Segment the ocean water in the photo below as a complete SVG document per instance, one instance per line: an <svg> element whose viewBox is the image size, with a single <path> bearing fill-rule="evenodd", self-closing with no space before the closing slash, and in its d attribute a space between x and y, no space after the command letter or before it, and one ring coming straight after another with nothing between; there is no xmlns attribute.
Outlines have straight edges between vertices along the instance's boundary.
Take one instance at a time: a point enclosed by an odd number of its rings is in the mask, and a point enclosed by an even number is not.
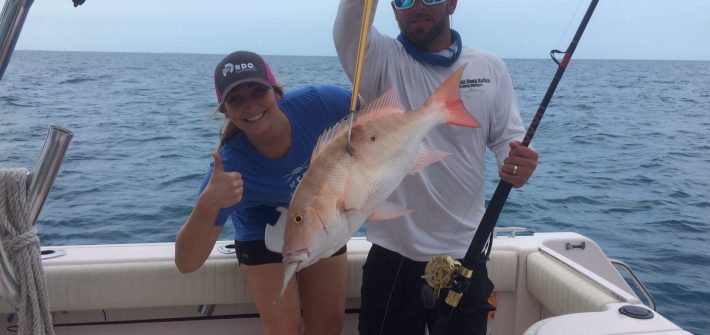
<svg viewBox="0 0 710 335"><path fill-rule="evenodd" d="M528 185L512 191L498 226L523 226L535 232L574 231L594 239L610 257L628 262L653 295L661 313L694 334L706 334L710 328L710 199L710 62L582 60L572 60L532 142L540 154L539 167ZM16 51L0 84L0 168L34 167L50 124L71 129L75 135L37 224L42 245L170 242L190 212L199 186L216 144L220 118L211 114L216 105L210 73L222 55L103 53ZM329 83L351 88L335 57L266 56L277 78L287 89L311 83ZM512 75L524 122L529 124L557 67L551 60L506 60ZM498 181L497 173L488 172L488 199ZM220 239L232 239L232 228L228 224ZM487 156L489 169L496 168L492 157Z"/></svg>

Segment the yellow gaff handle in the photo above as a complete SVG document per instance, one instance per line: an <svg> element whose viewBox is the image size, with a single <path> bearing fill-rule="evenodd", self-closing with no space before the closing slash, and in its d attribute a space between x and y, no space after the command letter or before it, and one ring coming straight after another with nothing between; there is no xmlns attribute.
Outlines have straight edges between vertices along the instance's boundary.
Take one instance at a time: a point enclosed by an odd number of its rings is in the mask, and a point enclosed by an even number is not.
<svg viewBox="0 0 710 335"><path fill-rule="evenodd" d="M373 0L365 0L364 13L361 25L360 37L356 62L355 75L353 83L353 90L351 100L350 112L351 112L350 122L348 130L347 145L346 150L352 157L353 153L351 142L352 128L357 105L360 85L365 55L365 50L372 14Z"/></svg>
<svg viewBox="0 0 710 335"><path fill-rule="evenodd" d="M365 0L364 14L361 26L359 45L356 61L355 75L353 85L353 91L351 101L350 111L355 113L357 105L357 99L359 92L360 84L365 56L365 48L368 36L372 13L373 0Z"/></svg>

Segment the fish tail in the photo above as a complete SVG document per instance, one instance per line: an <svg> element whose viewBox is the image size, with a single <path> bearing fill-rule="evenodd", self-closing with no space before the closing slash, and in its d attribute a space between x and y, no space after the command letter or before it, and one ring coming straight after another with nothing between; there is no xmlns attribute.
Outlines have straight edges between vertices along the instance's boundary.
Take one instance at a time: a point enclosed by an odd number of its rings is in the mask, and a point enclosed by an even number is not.
<svg viewBox="0 0 710 335"><path fill-rule="evenodd" d="M445 121L448 124L456 125L473 128L477 128L481 127L480 123L470 114L464 105L460 97L460 90L459 85L461 76L463 73L466 65L462 65L458 70L451 74L449 78L441 84L427 100L424 105L434 108L439 109L444 113Z"/></svg>

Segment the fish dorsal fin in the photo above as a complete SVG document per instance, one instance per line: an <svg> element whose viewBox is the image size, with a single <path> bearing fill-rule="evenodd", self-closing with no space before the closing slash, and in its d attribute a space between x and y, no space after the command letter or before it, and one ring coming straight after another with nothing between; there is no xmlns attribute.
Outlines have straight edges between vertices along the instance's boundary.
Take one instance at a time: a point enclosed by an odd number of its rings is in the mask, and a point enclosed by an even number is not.
<svg viewBox="0 0 710 335"><path fill-rule="evenodd" d="M315 146L311 158L311 162L337 137L343 132L347 132L350 125L350 118L356 117L353 123L353 127L363 124L377 118L392 114L403 113L403 108L396 94L395 90L391 88L384 94L370 103L366 105L364 109L357 113L350 113L350 115L337 123L333 126L322 133Z"/></svg>
<svg viewBox="0 0 710 335"><path fill-rule="evenodd" d="M347 132L348 128L350 125L350 118L354 117L354 113L349 113L351 114L338 122L334 125L323 132L320 136L313 150L311 158L312 163L318 155L342 132Z"/></svg>
<svg viewBox="0 0 710 335"><path fill-rule="evenodd" d="M394 88L391 88L382 95L370 103L369 102L359 114L356 120L355 125L363 124L377 118L393 114L404 113L403 108L401 103Z"/></svg>

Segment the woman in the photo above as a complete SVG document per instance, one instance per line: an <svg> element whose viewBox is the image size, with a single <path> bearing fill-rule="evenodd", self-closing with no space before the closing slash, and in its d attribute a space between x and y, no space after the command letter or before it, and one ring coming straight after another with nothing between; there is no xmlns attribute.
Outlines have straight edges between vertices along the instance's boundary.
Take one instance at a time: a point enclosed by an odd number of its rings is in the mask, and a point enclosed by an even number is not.
<svg viewBox="0 0 710 335"><path fill-rule="evenodd" d="M264 234L266 224L274 224L279 215L275 207L287 207L291 196L309 163L311 153L320 134L348 114L351 94L346 90L333 86L309 86L284 94L263 58L253 52L239 51L226 56L216 67L214 77L219 111L224 113L225 123L220 139L219 153L213 153L213 161L202 184L198 198L191 214L176 236L175 263L182 273L192 272L201 267L211 252L226 220L230 216L235 228L235 242L240 270L245 277L261 317L263 334L298 334L302 318L305 334L339 334L343 325L345 300L347 263L344 247L332 256L302 270L289 284L282 300L279 296L284 267L281 254L270 251L265 247Z"/></svg>

